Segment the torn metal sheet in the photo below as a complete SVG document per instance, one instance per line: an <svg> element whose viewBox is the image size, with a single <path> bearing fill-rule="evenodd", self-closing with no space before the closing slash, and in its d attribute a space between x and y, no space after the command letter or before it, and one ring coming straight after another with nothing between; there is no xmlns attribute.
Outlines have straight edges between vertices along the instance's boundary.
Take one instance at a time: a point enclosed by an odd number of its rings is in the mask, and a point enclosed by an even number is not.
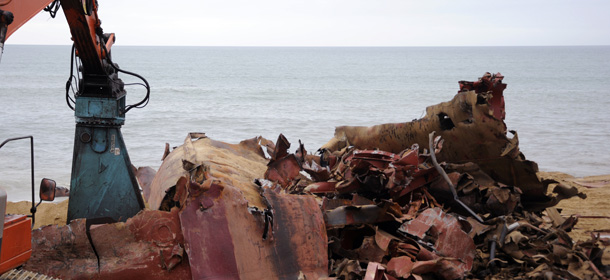
<svg viewBox="0 0 610 280"><path fill-rule="evenodd" d="M259 143L265 139L258 137L242 141L238 144L229 144L207 138L200 138L193 141L190 136L185 139L184 144L171 151L159 168L152 182L149 204L149 208L158 210L169 189L174 186L180 177L190 176L189 172L183 168L182 160L186 160L197 165L204 164L209 166L209 176L233 186L247 186L241 190L248 199L248 205L262 209L266 207L261 198L258 190L254 187L252 182L257 178L261 178L266 169L267 160Z"/></svg>
<svg viewBox="0 0 610 280"><path fill-rule="evenodd" d="M304 190L311 193L335 193L340 195L353 194L358 194L378 197L389 196L396 201L400 201L405 196L411 192L429 183L438 175L432 166L426 162L430 156L423 154L419 154L417 146L397 154L375 150L366 150L348 149L336 154L339 158L335 165L330 166L331 171L327 181L320 181L309 184Z"/></svg>
<svg viewBox="0 0 610 280"><path fill-rule="evenodd" d="M604 279L610 270L603 255L608 230L601 230L588 242L574 243L567 233L577 224L578 216L564 217L559 209L549 208L561 199L582 195L578 190L549 180L540 181L535 175L537 167L519 154L517 134L511 139L505 135L502 75L486 75L477 82L460 82L461 90L452 101L429 107L426 118L410 123L381 125L368 128L338 127L336 138L324 146L320 157L309 155L301 142L296 152L289 153L290 142L281 134L275 144L259 136L234 145L208 139L204 134L189 134L183 145L170 151L167 145L163 163L150 185L149 206L171 212L145 211L124 223L91 226L92 247L87 241L86 221L78 220L66 227L45 230L37 235L35 248L46 257L35 257L31 265L43 267L48 274L69 278L106 278L279 279L505 279L511 278ZM447 142L437 141L421 150L417 144L427 143L430 130L440 134ZM547 196L546 189L552 185L554 191ZM438 163L434 155L447 162ZM100 273L96 272L99 255ZM271 158L266 159L263 146Z"/></svg>
<svg viewBox="0 0 610 280"><path fill-rule="evenodd" d="M375 271L374 277L392 276L401 279L418 279L432 273L442 279L477 278L495 274L503 265L510 269L500 269L501 273L513 272L518 266L508 264L523 259L531 259L534 263L553 258L567 266L564 247L571 243L568 236L558 231L552 234L540 228L550 226L532 212L523 211L520 188L503 184L489 175L475 163L432 165L427 161L438 148L431 149L431 154L419 154L416 146L397 154L376 150L362 150L347 148L331 153L325 152L319 162L324 162L331 173L328 179L311 183L303 191L321 196L321 205L328 231L332 276L357 278L354 274L364 277L363 270L354 268L355 264L365 262L383 264L388 270L383 272ZM545 200L530 204L532 211L538 211L541 206L552 205L561 199L580 194L576 190L557 185L554 190L554 196L544 196ZM519 228L545 234L543 239L552 240L555 244L549 247L549 243L539 239L530 248L524 247L521 232L514 229ZM569 230L577 222L577 218L568 218L557 229L562 231ZM523 216L531 218L537 222L531 225L524 221L514 222L510 226L495 223L507 223ZM541 255L538 248L553 250L558 253L549 257ZM458 219L447 213L454 212L479 218ZM469 213L465 213L463 205L451 204L458 198L471 208ZM446 180L438 177L437 169L450 172ZM442 142L436 141L430 146L440 148ZM381 228L399 230L391 233L384 232ZM441 204L450 209L441 210ZM553 182L544 181L545 186Z"/></svg>
<svg viewBox="0 0 610 280"><path fill-rule="evenodd" d="M191 273L188 262L183 253L183 240L177 211L170 212L145 210L123 223L107 224L92 226L90 230L91 243L87 236L86 220L82 219L73 220L68 226L48 226L33 231L33 252L32 256L25 265L24 269L63 279L191 279Z"/></svg>
<svg viewBox="0 0 610 280"><path fill-rule="evenodd" d="M156 172L153 168L149 167L140 167L136 169L135 175L140 187L142 190L142 195L145 200L145 201L149 201L150 193L150 187L155 176Z"/></svg>
<svg viewBox="0 0 610 280"><path fill-rule="evenodd" d="M477 239L486 241L477 244L477 254L471 275L479 278L491 275L496 278L519 278L586 279L604 279L602 271L606 268L600 262L596 264L594 260L599 261L600 254L590 253L596 251L601 253L599 240L594 239L590 241L575 244L566 232L571 230L577 220L572 217L566 219L560 218L552 207L545 211L549 216L528 212L524 212L522 217L512 216L488 220L488 231L481 234ZM507 223L509 219L517 219Z"/></svg>
<svg viewBox="0 0 610 280"><path fill-rule="evenodd" d="M195 279L216 279L223 278L246 279L296 279L301 272L309 279L316 279L327 274L328 263L325 230L323 220L316 202L312 197L278 194L269 190L264 193L272 210L272 221L266 220L264 214L248 211L248 202L237 188L230 186L213 185L208 191L197 197L190 197L180 215L185 239L187 253ZM267 229L268 238L264 238Z"/></svg>
<svg viewBox="0 0 610 280"><path fill-rule="evenodd" d="M284 189L291 185L293 180L299 176L301 169L301 161L297 160L297 155L289 153L290 143L283 134L280 134L271 154L271 158L268 164L268 167L264 175L264 178L271 181L280 184Z"/></svg>
<svg viewBox="0 0 610 280"><path fill-rule="evenodd" d="M301 274L311 280L328 275L327 239L323 217L317 202L313 196L302 196L279 193L272 181L265 181L264 187L255 184L258 178L262 178L267 167L267 160L262 152L262 138L255 138L233 145L203 138L193 141L187 136L185 144L173 150L166 158L153 181L150 202L151 207L167 206L180 208L181 229L185 237L185 248L194 278L203 279L233 278L238 279L295 279ZM278 141L272 157L290 158L285 151L287 142ZM277 173L284 176L288 173Z"/></svg>
<svg viewBox="0 0 610 280"><path fill-rule="evenodd" d="M369 262L367 266L366 272L364 278L363 276L363 280L394 280L397 279L393 277L385 272L386 268L380 263L374 262Z"/></svg>
<svg viewBox="0 0 610 280"><path fill-rule="evenodd" d="M302 167L304 171L308 173L312 178L313 180L318 182L323 181L329 180L331 177L331 172L329 167L327 166L323 167L319 165L315 160L310 163L306 161L307 162L304 162Z"/></svg>
<svg viewBox="0 0 610 280"><path fill-rule="evenodd" d="M344 259L339 263L337 264L335 269L333 272L334 275L337 275L336 279L342 279L351 280L360 279L363 272L359 262L355 260Z"/></svg>
<svg viewBox="0 0 610 280"><path fill-rule="evenodd" d="M443 212L441 208L431 208L424 211L413 220L405 223L400 227L400 231L428 242L432 244L432 248L439 253L433 258L446 257L446 259L441 260L435 273L447 279L455 279L464 277L472 267L475 254L475 245L473 239L469 237L467 233L463 231L460 224L456 218Z"/></svg>
<svg viewBox="0 0 610 280"><path fill-rule="evenodd" d="M448 177L456 189L456 193L460 201L479 214L491 214L491 217L507 215L513 212L520 201L521 195L521 189L514 187L505 185L497 182L492 179L485 173L480 170L476 164L471 163L465 164L448 164L446 168L449 172ZM430 184L430 193L440 202L444 203L458 213L465 215L469 215L452 197L451 189L448 183L440 178Z"/></svg>
<svg viewBox="0 0 610 280"><path fill-rule="evenodd" d="M301 169L300 164L294 154L290 154L277 160L271 161L268 166L269 167L265 173L264 178L271 181L276 182L285 188L289 186L295 178L299 176Z"/></svg>

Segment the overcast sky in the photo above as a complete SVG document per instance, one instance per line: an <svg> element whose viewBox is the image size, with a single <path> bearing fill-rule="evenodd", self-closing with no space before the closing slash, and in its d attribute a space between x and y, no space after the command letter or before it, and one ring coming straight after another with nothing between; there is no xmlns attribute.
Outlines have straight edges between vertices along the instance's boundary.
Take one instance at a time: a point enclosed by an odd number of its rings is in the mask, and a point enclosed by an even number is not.
<svg viewBox="0 0 610 280"><path fill-rule="evenodd" d="M504 1L452 0L306 0L178 0L172 1L150 0L99 0L99 13L104 31L117 33L117 45L258 46L522 46L555 45L610 45L610 0L579 1L561 0L508 0ZM71 44L69 31L63 12L53 19L46 13L40 13L7 40L6 44Z"/></svg>

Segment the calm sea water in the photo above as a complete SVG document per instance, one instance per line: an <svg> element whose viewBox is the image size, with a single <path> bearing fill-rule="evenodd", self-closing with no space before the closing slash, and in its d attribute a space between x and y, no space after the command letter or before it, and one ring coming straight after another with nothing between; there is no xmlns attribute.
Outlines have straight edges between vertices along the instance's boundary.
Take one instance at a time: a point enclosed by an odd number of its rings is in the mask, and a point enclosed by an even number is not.
<svg viewBox="0 0 610 280"><path fill-rule="evenodd" d="M232 143L259 135L274 141L281 132L293 143L293 150L300 139L311 152L332 138L336 125L371 125L390 122L405 122L422 117L427 106L450 100L457 91L459 80L475 80L486 72L501 72L505 77L506 125L519 133L520 147L527 158L536 161L543 171L560 171L576 176L610 174L610 47L469 47L293 48L241 47L128 47L114 46L113 58L122 68L146 76L152 88L150 104L144 109L130 111L122 130L133 165L158 167L166 142L173 146L181 145L188 132L204 132L211 138ZM74 132L74 113L65 105L64 88L69 72L71 47L7 45L0 66L0 139L28 135L34 135L36 186L43 177L54 178L60 185L69 186ZM23 141L8 144L0 150L0 185L8 191L10 200L28 199L30 185L29 142ZM135 103L143 97L144 89L128 86L128 103ZM124 82L138 81L123 75Z"/></svg>

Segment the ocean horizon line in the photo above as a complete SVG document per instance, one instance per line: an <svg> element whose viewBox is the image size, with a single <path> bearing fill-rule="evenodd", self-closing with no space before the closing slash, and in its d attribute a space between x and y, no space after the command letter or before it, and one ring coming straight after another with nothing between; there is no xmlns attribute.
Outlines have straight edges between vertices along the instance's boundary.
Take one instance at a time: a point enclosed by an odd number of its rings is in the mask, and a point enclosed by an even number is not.
<svg viewBox="0 0 610 280"><path fill-rule="evenodd" d="M115 44L114 47L181 47L192 48L190 47L199 48L514 48L512 47L518 48L559 47L610 47L610 45L469 45L425 46L421 46L417 45L413 46L399 45L394 46L374 45L363 46L349 45L313 45L309 46L305 45L134 45L128 44L124 45L120 44ZM19 44L5 43L5 47L8 46L71 46L71 44Z"/></svg>

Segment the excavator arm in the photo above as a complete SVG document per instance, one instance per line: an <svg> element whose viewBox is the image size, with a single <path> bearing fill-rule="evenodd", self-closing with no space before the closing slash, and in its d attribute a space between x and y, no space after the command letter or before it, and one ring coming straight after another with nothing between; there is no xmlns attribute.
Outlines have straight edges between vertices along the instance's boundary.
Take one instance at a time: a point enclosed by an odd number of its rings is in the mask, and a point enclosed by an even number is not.
<svg viewBox="0 0 610 280"><path fill-rule="evenodd" d="M61 0L61 6L69 25L73 40L84 68L84 75L106 75L107 72L103 64L107 54L114 42L114 34L105 34L101 33L101 22L97 14L97 5L96 1L67 0Z"/></svg>
<svg viewBox="0 0 610 280"><path fill-rule="evenodd" d="M74 46L75 56L81 61L79 69L81 73L76 81L76 90L73 101L66 91L66 98L75 104L67 103L74 110L76 125L70 187L70 196L68 210L68 221L79 218L103 220L125 221L145 207L120 129L125 119L125 113L131 109L145 106L148 100L149 92L148 83L139 75L120 69L111 59L110 51L115 39L114 34L103 33L97 11L97 0L0 0L0 27L4 36L0 38L0 44L17 29L41 10L48 10L53 14L61 6L69 26ZM126 106L126 94L122 80L118 76L119 72L135 76L143 80L147 89L146 97L137 104ZM67 86L67 90L73 86L71 76Z"/></svg>

